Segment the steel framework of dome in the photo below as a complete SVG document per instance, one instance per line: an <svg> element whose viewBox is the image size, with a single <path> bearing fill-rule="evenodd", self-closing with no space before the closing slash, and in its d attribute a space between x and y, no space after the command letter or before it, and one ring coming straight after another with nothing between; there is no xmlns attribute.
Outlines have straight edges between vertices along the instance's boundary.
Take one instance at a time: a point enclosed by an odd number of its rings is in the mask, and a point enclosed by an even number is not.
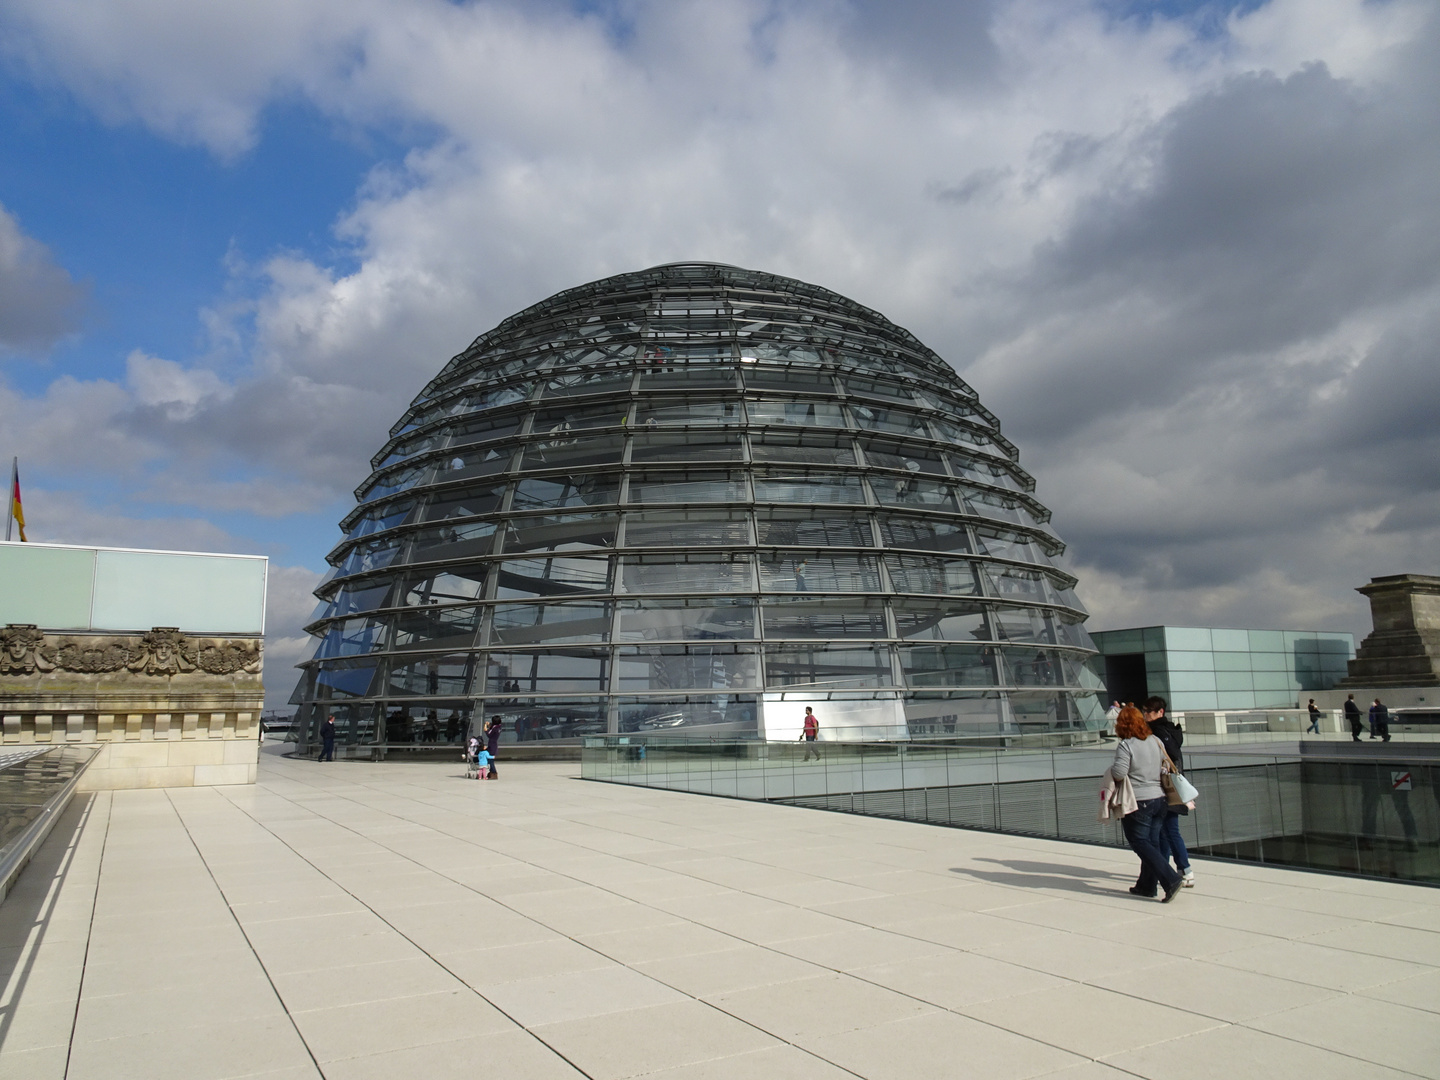
<svg viewBox="0 0 1440 1080"><path fill-rule="evenodd" d="M795 280L716 264L684 263L627 273L568 290L510 317L447 363L394 426L342 527L310 632L320 640L295 692L303 741L313 741L320 717L334 713L341 744L401 743L463 734L472 717L502 715L507 742L600 733L661 732L796 738L805 704L816 708L826 737L907 738L1099 725L1098 682L1085 662L1094 652L1070 575L1054 561L1064 551L997 421L951 367L904 329L836 293Z"/></svg>

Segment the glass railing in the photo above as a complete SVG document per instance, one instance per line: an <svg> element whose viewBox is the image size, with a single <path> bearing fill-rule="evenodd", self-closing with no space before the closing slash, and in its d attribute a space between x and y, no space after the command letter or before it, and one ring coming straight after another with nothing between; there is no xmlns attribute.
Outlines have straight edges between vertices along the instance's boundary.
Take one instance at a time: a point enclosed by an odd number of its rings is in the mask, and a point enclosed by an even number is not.
<svg viewBox="0 0 1440 1080"><path fill-rule="evenodd" d="M796 805L958 827L1124 846L1118 822L1098 822L1100 779L1113 760L1114 743L1055 745L1054 736L981 737L942 742L796 743L617 735L586 737L582 751L582 776L586 779ZM1186 775L1201 793L1194 810L1181 819L1182 835L1193 854L1440 884L1440 805L1437 800L1440 760L1434 744L1417 745L1414 758L1337 751L1332 759L1261 744L1186 748Z"/></svg>

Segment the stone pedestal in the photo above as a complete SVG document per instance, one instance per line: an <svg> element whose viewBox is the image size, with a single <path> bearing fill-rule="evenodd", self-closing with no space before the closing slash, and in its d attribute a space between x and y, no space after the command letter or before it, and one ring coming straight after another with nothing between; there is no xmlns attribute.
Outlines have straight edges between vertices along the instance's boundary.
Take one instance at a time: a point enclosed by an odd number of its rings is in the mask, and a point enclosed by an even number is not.
<svg viewBox="0 0 1440 1080"><path fill-rule="evenodd" d="M1440 686L1440 577L1411 574L1376 577L1356 590L1368 597L1371 603L1373 631L1363 641L1348 666L1348 676L1336 685L1335 690L1370 690L1391 687L1415 687Z"/></svg>

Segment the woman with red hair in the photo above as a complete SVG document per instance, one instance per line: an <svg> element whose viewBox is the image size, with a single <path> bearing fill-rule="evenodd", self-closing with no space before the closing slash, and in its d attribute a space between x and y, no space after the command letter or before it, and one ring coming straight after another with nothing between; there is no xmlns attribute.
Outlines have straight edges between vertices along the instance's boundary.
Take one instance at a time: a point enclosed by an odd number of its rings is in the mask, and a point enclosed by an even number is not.
<svg viewBox="0 0 1440 1080"><path fill-rule="evenodd" d="M1167 810L1167 801L1160 782L1163 754L1159 739L1153 736L1140 710L1131 705L1125 705L1116 721L1116 734L1119 741L1110 774L1117 782L1129 778L1138 806L1121 820L1127 842L1142 861L1137 883L1128 890L1133 894L1154 899L1158 888L1163 888L1163 902L1169 903L1181 891L1182 879L1170 866L1160 847L1161 832Z"/></svg>

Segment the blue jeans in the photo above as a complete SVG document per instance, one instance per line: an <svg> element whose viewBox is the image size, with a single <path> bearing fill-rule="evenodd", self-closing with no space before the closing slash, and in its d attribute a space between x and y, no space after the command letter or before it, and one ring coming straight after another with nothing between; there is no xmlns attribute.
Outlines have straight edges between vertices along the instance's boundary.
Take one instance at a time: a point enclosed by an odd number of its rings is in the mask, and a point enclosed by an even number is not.
<svg viewBox="0 0 1440 1080"><path fill-rule="evenodd" d="M1138 894L1153 897L1157 894L1157 885L1168 893L1179 886L1181 876L1169 867L1168 859L1161 852L1160 845L1164 819L1167 813L1167 800L1163 796L1139 802L1137 809L1122 819L1122 829L1128 843L1141 860L1141 869L1135 888Z"/></svg>
<svg viewBox="0 0 1440 1080"><path fill-rule="evenodd" d="M1167 810L1162 825L1160 836L1159 849L1167 861L1173 856L1177 870L1182 874L1189 869L1188 851L1182 837L1179 825L1179 814L1171 810Z"/></svg>

